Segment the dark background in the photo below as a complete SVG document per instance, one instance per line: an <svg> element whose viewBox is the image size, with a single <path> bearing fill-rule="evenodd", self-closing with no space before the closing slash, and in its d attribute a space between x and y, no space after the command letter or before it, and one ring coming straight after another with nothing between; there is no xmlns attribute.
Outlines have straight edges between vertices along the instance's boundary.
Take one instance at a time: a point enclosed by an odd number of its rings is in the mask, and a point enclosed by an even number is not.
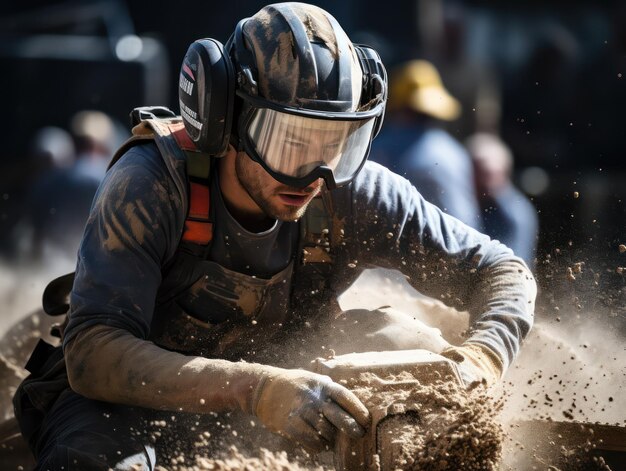
<svg viewBox="0 0 626 471"><path fill-rule="evenodd" d="M533 200L541 218L536 270L543 287L556 287L566 276L562 269L570 263L585 261L595 280L611 292L609 301L621 316L625 315L624 275L619 273L619 266L626 266L626 254L619 254L618 245L626 242L626 166L623 159L626 148L626 9L621 1L531 1L346 0L340 1L312 1L332 13L355 42L366 42L378 48L388 68L405 59L426 58L440 66L444 83L471 84L487 72L496 82L498 113L491 130L503 136L515 155L515 179ZM0 155L0 254L10 260L16 249L16 227L24 211L23 202L38 165L29 153L32 136L41 126L52 125L67 128L70 118L81 109L103 110L123 128L127 126L129 111L136 106L162 104L177 110L177 80L179 64L190 42L203 36L226 41L240 18L252 15L267 2L255 1L65 1L25 1L4 4L0 25L0 89L2 144ZM465 120L448 128L460 140L468 135L473 109L464 109ZM126 56L118 51L124 37L140 41L141 50ZM533 178L548 182L540 192L532 184Z"/></svg>

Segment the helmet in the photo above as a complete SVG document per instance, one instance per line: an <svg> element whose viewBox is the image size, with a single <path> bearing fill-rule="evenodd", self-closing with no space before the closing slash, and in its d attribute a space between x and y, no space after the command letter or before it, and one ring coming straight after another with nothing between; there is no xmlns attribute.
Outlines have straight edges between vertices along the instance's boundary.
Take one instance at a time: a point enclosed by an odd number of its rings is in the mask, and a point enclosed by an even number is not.
<svg viewBox="0 0 626 471"><path fill-rule="evenodd" d="M277 180L292 186L303 187L322 177L329 188L351 181L365 162L372 139L380 128L386 99L386 74L378 55L373 49L355 46L334 18L319 7L301 3L281 3L264 7L255 15L239 23L231 40L231 54L239 74L237 95L242 101L241 112L238 117L237 130L240 145L250 157L259 163Z"/></svg>
<svg viewBox="0 0 626 471"><path fill-rule="evenodd" d="M461 104L448 91L445 87L438 71L433 64L425 60L412 60L399 65L390 72L390 86L388 107L390 111L406 108L444 121L454 121L461 115Z"/></svg>
<svg viewBox="0 0 626 471"><path fill-rule="evenodd" d="M318 7L300 3L282 3L267 6L252 17L241 21L236 29L234 37L234 58L248 78L252 73L252 83L244 84L245 93L259 96L270 102L287 107L343 112L357 111L361 95L363 75L355 49L345 33L333 17Z"/></svg>
<svg viewBox="0 0 626 471"><path fill-rule="evenodd" d="M366 161L371 141L382 125L387 92L386 72L376 51L366 46L354 45L334 18L319 7L301 3L281 3L266 6L253 16L240 21L225 48L233 68L235 94L233 131L237 145L277 180L290 186L303 187L322 177L330 188L350 182Z"/></svg>

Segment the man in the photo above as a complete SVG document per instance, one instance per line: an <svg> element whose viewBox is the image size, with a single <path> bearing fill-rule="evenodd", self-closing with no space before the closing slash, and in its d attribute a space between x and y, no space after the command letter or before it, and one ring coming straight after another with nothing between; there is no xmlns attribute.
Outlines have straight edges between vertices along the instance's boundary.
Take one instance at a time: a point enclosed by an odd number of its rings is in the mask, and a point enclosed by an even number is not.
<svg viewBox="0 0 626 471"><path fill-rule="evenodd" d="M514 253L523 259L530 268L534 267L534 262L538 231L538 218L536 209L526 196L516 188L512 180L513 162L513 156L511 150L499 136L488 133L475 133L465 141L465 145L472 159L474 170L475 184L481 210L482 227L485 233L491 237L500 241L512 249Z"/></svg>
<svg viewBox="0 0 626 471"><path fill-rule="evenodd" d="M317 353L309 347L318 332L334 322L336 295L356 278L361 268L374 265L399 268L424 292L475 314L472 334L465 345L447 348L442 354L458 362L468 379L495 383L515 356L521 340L531 326L535 286L525 265L504 247L447 216L421 198L409 182L379 166L365 163L370 143L381 124L386 94L385 71L373 49L354 46L332 16L317 7L296 3L272 4L240 22L225 48L210 39L192 44L181 69L180 93L184 130L177 120L150 119L136 127L134 145L113 164L97 194L80 249L67 326L63 335L63 358L52 367L32 366L40 373L27 380L15 399L20 421L42 469L124 468L141 462L147 470L154 466L154 451L142 436L141 418L157 417L160 410L175 418L196 413L211 420L212 413L238 410L256 417L266 428L316 451L332 447L338 432L361 437L370 420L367 409L349 390L329 378L300 369L272 366L289 364L289 342L298 356ZM58 383L57 396L42 406L43 395L36 385ZM412 327L411 317L399 320Z"/></svg>
<svg viewBox="0 0 626 471"><path fill-rule="evenodd" d="M462 113L461 104L447 91L435 66L426 60L411 60L399 65L391 71L387 122L378 139L373 143L371 159L385 166L410 180L427 200L461 221L480 230L480 212L473 183L471 159L464 147L441 125L456 121Z"/></svg>

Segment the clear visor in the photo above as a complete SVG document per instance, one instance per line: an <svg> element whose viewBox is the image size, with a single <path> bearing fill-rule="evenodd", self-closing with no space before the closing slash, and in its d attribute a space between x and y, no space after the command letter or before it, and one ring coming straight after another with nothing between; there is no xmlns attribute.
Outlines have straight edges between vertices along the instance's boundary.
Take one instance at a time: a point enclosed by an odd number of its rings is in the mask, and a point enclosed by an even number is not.
<svg viewBox="0 0 626 471"><path fill-rule="evenodd" d="M359 169L367 154L372 136L375 117L359 120L345 121L313 118L285 113L266 108L261 108L256 110L248 129L248 136L258 155L271 170L290 177L299 178L306 176L319 167L324 166L332 170L334 178L337 182L352 178Z"/></svg>

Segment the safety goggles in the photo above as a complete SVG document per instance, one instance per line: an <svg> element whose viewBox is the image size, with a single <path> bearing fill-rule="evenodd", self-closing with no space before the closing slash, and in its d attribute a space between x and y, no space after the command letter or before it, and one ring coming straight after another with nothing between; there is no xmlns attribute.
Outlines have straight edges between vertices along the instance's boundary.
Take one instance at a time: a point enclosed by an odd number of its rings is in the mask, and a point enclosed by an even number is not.
<svg viewBox="0 0 626 471"><path fill-rule="evenodd" d="M284 184L302 189L322 177L329 189L348 183L359 173L368 156L377 118L382 112L380 106L364 112L331 112L296 109L285 107L279 108L262 100L251 100L240 134L244 149L252 159L258 162L277 180Z"/></svg>

